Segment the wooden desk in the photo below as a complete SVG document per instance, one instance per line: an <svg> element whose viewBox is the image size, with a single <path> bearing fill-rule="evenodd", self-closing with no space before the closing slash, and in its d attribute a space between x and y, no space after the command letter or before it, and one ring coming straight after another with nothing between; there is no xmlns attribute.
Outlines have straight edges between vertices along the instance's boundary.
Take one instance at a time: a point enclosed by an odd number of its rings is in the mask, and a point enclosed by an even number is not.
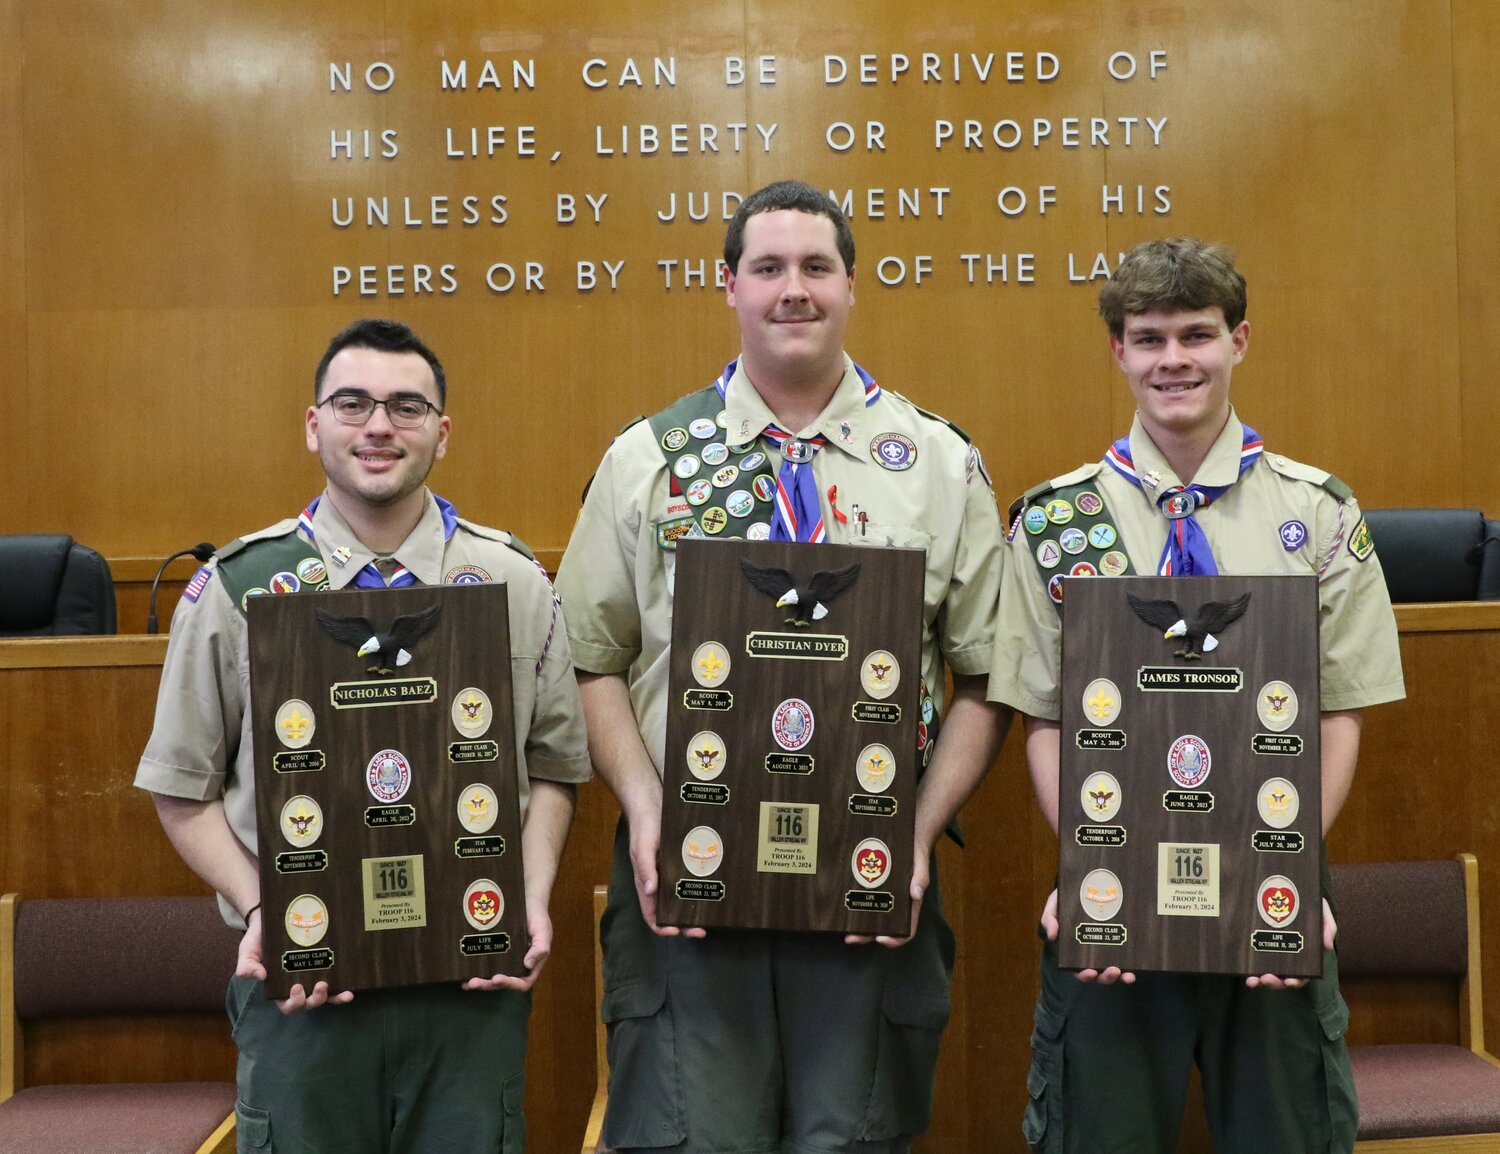
<svg viewBox="0 0 1500 1154"><path fill-rule="evenodd" d="M0 642L0 888L35 896L196 893L204 888L177 858L158 826L149 797L131 786L135 764L149 733L165 638L125 637ZM1500 792L1492 787L1489 760L1500 725L1500 604L1398 606L1409 698L1367 713L1360 768L1351 800L1330 839L1330 856L1343 861L1437 858L1468 849L1479 855L1488 933L1484 951L1491 1037L1500 1032L1500 847ZM939 847L946 910L959 939L952 1018L943 1047L933 1128L919 1148L934 1154L1023 1149L1019 1136L1038 957L1033 926L1056 869L1056 841L1031 799L1018 726L988 780L963 815L969 848ZM593 1093L592 886L606 879L617 807L602 784L581 788L579 811L553 899L554 950L535 995L528 1061L529 1148L543 1154L576 1150ZM142 1077L224 1077L232 1071L232 1049L222 1029L187 1046L154 1045L138 1053ZM1451 1027L1452 1010L1440 1004L1386 1004L1356 1004L1351 1040L1377 1042L1414 1029L1440 1034ZM94 1077L98 1048L89 1038L67 1038L31 1047L27 1063Z"/></svg>

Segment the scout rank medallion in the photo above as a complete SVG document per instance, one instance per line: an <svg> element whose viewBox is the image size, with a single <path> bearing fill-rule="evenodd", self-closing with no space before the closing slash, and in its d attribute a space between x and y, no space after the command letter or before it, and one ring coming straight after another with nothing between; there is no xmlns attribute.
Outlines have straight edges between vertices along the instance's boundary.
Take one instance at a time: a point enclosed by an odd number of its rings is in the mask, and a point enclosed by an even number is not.
<svg viewBox="0 0 1500 1154"><path fill-rule="evenodd" d="M1030 489L1011 508L1011 537L1023 532L1033 558L1041 573L1049 595L1061 614L1066 577L1124 576L1132 573L1131 564L1096 483L1098 466L1090 466L1080 471L1084 479L1075 483L1058 485L1078 473Z"/></svg>

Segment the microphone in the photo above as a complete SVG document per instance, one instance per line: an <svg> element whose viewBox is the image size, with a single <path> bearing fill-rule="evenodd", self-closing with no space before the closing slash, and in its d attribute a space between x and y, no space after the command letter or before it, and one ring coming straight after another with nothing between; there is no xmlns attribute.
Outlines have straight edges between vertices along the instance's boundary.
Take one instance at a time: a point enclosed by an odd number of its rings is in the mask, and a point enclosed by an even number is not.
<svg viewBox="0 0 1500 1154"><path fill-rule="evenodd" d="M206 563L216 551L213 544L205 541L186 549L173 553L164 560L156 573L150 590L147 629L147 634L157 634L159 630L156 605L159 583L165 570L170 563L178 558L190 555L202 563Z"/></svg>

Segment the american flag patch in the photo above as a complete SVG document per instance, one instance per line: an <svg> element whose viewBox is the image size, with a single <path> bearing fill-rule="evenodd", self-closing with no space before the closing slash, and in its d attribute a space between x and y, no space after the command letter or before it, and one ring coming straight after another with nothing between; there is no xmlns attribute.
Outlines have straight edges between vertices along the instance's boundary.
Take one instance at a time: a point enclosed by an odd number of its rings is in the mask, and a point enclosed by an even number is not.
<svg viewBox="0 0 1500 1154"><path fill-rule="evenodd" d="M213 570L206 565L200 567L185 587L183 593L183 598L191 602L196 602L213 575Z"/></svg>

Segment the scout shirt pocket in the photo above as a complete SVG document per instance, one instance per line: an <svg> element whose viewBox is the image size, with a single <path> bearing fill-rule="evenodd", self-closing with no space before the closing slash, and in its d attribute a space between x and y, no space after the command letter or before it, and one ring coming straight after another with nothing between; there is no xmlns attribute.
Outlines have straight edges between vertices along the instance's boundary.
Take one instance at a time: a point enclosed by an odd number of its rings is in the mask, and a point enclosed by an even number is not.
<svg viewBox="0 0 1500 1154"><path fill-rule="evenodd" d="M909 548L929 551L932 540L932 534L913 527L869 520L856 523L852 518L848 528L848 543L861 546Z"/></svg>

